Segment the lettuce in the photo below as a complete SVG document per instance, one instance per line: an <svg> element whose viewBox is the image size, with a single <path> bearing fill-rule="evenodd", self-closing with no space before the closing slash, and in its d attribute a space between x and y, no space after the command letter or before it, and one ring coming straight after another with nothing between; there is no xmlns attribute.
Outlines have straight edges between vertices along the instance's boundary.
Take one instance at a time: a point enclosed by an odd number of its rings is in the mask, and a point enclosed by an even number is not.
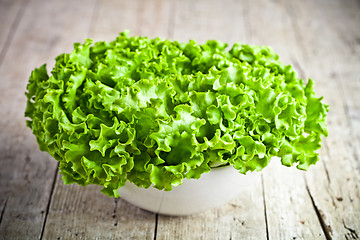
<svg viewBox="0 0 360 240"><path fill-rule="evenodd" d="M227 44L212 40L200 45L192 40L187 43L142 37L129 37L127 32L122 32L113 42L94 42L88 39L84 44L75 43L73 53L59 55L50 76L44 64L32 72L27 87L27 105L25 113L28 127L32 129L41 150L46 151L58 161L63 180L67 184L76 183L82 185L95 184L103 186L102 192L109 196L119 196L117 189L129 181L140 187L170 190L181 184L184 178L198 178L216 166L231 165L241 173L263 169L274 156L280 157L284 166L296 165L300 169L305 170L320 159L316 152L321 146L321 136L327 136L326 116L329 108L314 93L312 79L305 85L290 65L286 66L278 60L278 56L270 47L235 44L227 51Z"/></svg>

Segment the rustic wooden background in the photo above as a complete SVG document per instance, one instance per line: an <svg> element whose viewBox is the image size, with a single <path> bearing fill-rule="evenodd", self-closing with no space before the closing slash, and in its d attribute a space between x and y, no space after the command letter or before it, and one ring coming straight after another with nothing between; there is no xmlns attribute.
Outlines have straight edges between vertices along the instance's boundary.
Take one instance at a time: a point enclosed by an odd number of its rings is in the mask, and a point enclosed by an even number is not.
<svg viewBox="0 0 360 240"><path fill-rule="evenodd" d="M0 235L0 239L257 239L359 239L360 235L360 19L360 0L305 0L301 1L273 0L238 1L232 0L150 0L75 0L50 1L40 0L0 0ZM191 38L201 42L211 38L231 43L240 42L272 46L285 63L294 65L301 77L315 79L317 93L324 96L330 107L328 122L330 135L324 142L321 152L321 161L307 172L301 172L295 169L275 166L263 173L250 191L222 207L189 217L171 217L158 215L141 210L120 199L112 199L101 194L96 186L81 187L73 185L64 186L57 172L57 162L45 153L39 151L35 138L25 126L24 112L25 106L25 88L31 70L46 62L50 67L54 62L54 57L63 52L71 51L73 42L82 42L88 37L98 40L113 40L123 29L131 29L131 35L142 35L187 41Z"/></svg>

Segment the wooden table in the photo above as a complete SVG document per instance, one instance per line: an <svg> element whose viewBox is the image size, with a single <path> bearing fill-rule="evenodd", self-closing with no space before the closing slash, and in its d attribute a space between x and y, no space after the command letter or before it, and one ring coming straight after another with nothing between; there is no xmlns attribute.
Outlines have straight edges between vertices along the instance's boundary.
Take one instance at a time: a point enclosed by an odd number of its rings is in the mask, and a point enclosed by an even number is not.
<svg viewBox="0 0 360 240"><path fill-rule="evenodd" d="M131 1L103 0L70 0L56 1L34 0L0 0L0 212L0 239L212 239L359 239L360 235L360 18L360 2L356 0L324 0L314 1L258 0L254 1L216 0L135 0ZM80 187L75 185L65 186L57 172L57 162L45 153L39 151L35 138L25 124L24 111L26 102L24 92L31 70L46 62L50 68L54 63L54 57L63 52L71 51L73 42L82 42L88 37L98 40L113 40L123 29L131 29L131 35L142 35L187 41L191 38L203 43L206 39L216 39L231 43L240 42L272 46L286 64L293 64L302 78L311 78L315 80L317 94L323 95L330 108L328 119L329 137L324 140L319 163L306 172L280 166L272 166L262 173L250 190L224 206L196 215L184 217L173 217L157 215L137 208L120 199L109 198L101 194L97 186Z"/></svg>

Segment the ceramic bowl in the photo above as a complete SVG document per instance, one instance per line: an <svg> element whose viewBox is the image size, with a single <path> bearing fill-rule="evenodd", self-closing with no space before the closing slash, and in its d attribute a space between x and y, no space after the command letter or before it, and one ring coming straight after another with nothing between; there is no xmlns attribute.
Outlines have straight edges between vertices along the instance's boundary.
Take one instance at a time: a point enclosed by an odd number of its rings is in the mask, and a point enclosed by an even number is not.
<svg viewBox="0 0 360 240"><path fill-rule="evenodd" d="M223 166L221 167L213 168L210 172L202 174L200 179L185 179L182 185L175 187L170 191L159 190L152 187L148 188L149 189L140 188L129 182L118 190L124 200L143 209L153 212L166 215L173 215L177 216L194 214L225 204L245 190L250 184L254 182L254 178L260 174L257 172L249 173L246 175L241 174L231 166Z"/></svg>

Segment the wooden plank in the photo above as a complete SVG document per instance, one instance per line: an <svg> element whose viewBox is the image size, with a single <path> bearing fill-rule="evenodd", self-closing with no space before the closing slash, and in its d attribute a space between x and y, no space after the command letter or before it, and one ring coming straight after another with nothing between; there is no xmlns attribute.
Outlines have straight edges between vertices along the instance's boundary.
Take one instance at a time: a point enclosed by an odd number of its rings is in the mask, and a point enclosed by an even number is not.
<svg viewBox="0 0 360 240"><path fill-rule="evenodd" d="M0 2L0 65L5 55L8 48L21 17L26 4L20 0L4 0Z"/></svg>
<svg viewBox="0 0 360 240"><path fill-rule="evenodd" d="M63 239L73 238L86 239L151 239L154 237L156 225L156 214L144 211L128 203L121 199L115 199L105 196L101 193L99 187L91 186L82 187L74 185L66 186L58 179L54 192L54 196L52 200L50 208L44 235L44 239L54 239L58 238ZM162 36L166 37L169 12L169 2L162 0L149 2L144 0L134 1L114 1L101 1L97 3L92 26L90 30L90 37L98 41L103 40L109 41L115 39L119 32L125 29L131 29L131 35L145 35L151 37Z"/></svg>
<svg viewBox="0 0 360 240"><path fill-rule="evenodd" d="M280 160L276 158L272 160L278 162L269 166L264 173L264 187L267 219L268 223L269 239L325 239L325 235L322 230L312 205L312 202L308 195L305 182L303 177L303 173L294 167L292 168L285 168L280 162ZM319 166L313 167L318 168Z"/></svg>
<svg viewBox="0 0 360 240"><path fill-rule="evenodd" d="M44 235L44 239L151 239L154 237L155 221L155 214L140 209L122 200L107 197L100 192L101 187L97 186L90 186L82 187L74 184L65 186L59 176L54 192L46 226Z"/></svg>
<svg viewBox="0 0 360 240"><path fill-rule="evenodd" d="M1 120L0 127L0 160L0 172L1 176L0 187L0 199L5 199L6 207L3 211L0 232L1 237L7 239L35 239L41 236L57 165L57 163L46 154L39 151L35 138L29 129L25 127L25 120L23 116L26 102L24 92L31 70L52 59L65 47L69 37L73 41L83 39L88 31L88 22L73 24L74 16L90 18L84 9L86 4L73 5L71 1L57 1L47 2L35 0L29 2L11 42L3 63L0 68L1 79L0 84L0 93L2 97L0 111ZM94 2L85 1L91 9Z"/></svg>
<svg viewBox="0 0 360 240"><path fill-rule="evenodd" d="M303 1L300 5L306 5L309 11L297 11L297 17L304 42L304 46L306 67L316 79L317 87L330 106L328 121L329 129L329 136L325 143L325 148L322 152L323 164L323 171L307 174L307 179L310 195L313 199L315 207L329 239L358 239L360 234L360 193L359 186L360 182L359 149L360 126L359 121L359 88L360 60L359 56L360 22L360 7L358 2L354 1ZM293 8L298 10L298 4L294 4Z"/></svg>
<svg viewBox="0 0 360 240"><path fill-rule="evenodd" d="M260 176L248 190L242 195L221 207L202 213L191 216L179 217L158 216L157 239L266 239L266 224L264 210L262 184ZM204 42L210 39L215 39L230 43L239 42L246 42L247 38L246 31L246 25L243 14L247 9L241 2L237 1L176 1L174 5L175 17L173 29L169 33L174 39L185 42L190 39L194 39L199 42Z"/></svg>
<svg viewBox="0 0 360 240"><path fill-rule="evenodd" d="M259 174L250 187L244 191L241 195L223 206L201 213L189 216L179 217L173 217L158 215L157 239L161 239L266 239L266 229L264 215L264 207L262 194L261 175Z"/></svg>

